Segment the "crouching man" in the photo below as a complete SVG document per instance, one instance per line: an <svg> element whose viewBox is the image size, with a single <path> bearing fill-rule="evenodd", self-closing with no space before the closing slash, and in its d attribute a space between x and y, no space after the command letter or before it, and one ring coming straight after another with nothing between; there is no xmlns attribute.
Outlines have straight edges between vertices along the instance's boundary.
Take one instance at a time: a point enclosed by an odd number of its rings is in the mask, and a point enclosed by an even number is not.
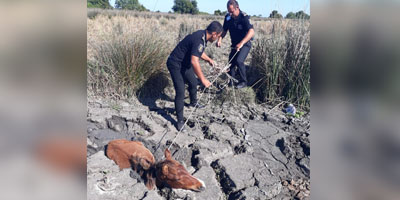
<svg viewBox="0 0 400 200"><path fill-rule="evenodd" d="M197 102L197 88L198 82L195 76L196 75L204 86L208 88L211 84L210 81L205 78L201 69L199 61L200 58L207 62L212 66L214 65L214 61L205 54L204 51L207 45L207 42L214 42L220 37L223 30L222 24L214 20L207 28L206 30L199 30L187 36L177 45L168 58L167 65L169 71L171 75L175 90L176 95L175 98L175 109L177 116L177 128L179 132L183 128L184 122L183 112L184 108L184 103L185 83L187 83L190 97L190 106L204 107Z"/></svg>

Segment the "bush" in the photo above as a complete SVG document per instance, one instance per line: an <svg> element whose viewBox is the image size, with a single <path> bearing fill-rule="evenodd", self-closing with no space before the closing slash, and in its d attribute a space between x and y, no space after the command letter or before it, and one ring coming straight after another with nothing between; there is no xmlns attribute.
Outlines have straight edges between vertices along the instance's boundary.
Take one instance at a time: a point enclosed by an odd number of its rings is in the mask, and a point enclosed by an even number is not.
<svg viewBox="0 0 400 200"><path fill-rule="evenodd" d="M88 87L89 91L96 95L112 97L120 99L123 98L129 98L137 94L136 93L148 79L165 70L165 64L169 51L164 40L160 38L155 34L147 33L141 34L137 33L131 34L124 34L121 26L115 26L111 37L95 44L90 44L93 51L93 56L88 61Z"/></svg>
<svg viewBox="0 0 400 200"><path fill-rule="evenodd" d="M179 30L177 41L178 43L188 35L192 33L197 30L196 29L197 27L193 26L195 25L185 23L181 23L179 27L180 27Z"/></svg>
<svg viewBox="0 0 400 200"><path fill-rule="evenodd" d="M310 103L310 32L309 27L302 24L299 26L289 26L284 30L273 32L272 38L268 38L268 36L263 36L255 41L253 50L251 54L252 56L251 65L255 67L260 77L261 80L256 87L258 99L263 102L272 102L285 100L301 106L309 107Z"/></svg>

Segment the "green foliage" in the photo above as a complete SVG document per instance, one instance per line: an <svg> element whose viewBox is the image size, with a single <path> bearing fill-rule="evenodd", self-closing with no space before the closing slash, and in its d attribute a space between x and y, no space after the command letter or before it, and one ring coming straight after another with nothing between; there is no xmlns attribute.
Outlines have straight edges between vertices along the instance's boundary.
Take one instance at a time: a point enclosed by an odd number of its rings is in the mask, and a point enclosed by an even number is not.
<svg viewBox="0 0 400 200"><path fill-rule="evenodd" d="M137 1L139 0L116 0L115 3L115 8L122 9L130 10L145 11L150 11L147 9L142 5Z"/></svg>
<svg viewBox="0 0 400 200"><path fill-rule="evenodd" d="M297 19L310 19L310 16L302 11L297 11L295 15Z"/></svg>
<svg viewBox="0 0 400 200"><path fill-rule="evenodd" d="M302 11L299 11L295 13L291 12L288 13L285 18L288 19L310 19L310 16Z"/></svg>
<svg viewBox="0 0 400 200"><path fill-rule="evenodd" d="M197 1L195 0L174 0L174 5L172 8L172 9L175 13L188 14L198 14L199 12L197 5Z"/></svg>
<svg viewBox="0 0 400 200"><path fill-rule="evenodd" d="M219 10L215 10L214 13L214 15L221 16L225 16L227 13L227 11L223 11L222 13L222 11L218 9Z"/></svg>
<svg viewBox="0 0 400 200"><path fill-rule="evenodd" d="M295 13L291 12L289 12L286 16L285 18L288 19L295 19L296 17Z"/></svg>
<svg viewBox="0 0 400 200"><path fill-rule="evenodd" d="M282 18L282 15L278 13L278 11L277 10L273 10L270 15L269 17L271 18L275 18L280 19Z"/></svg>
<svg viewBox="0 0 400 200"><path fill-rule="evenodd" d="M309 27L303 25L299 26L289 25L286 30L278 29L270 35L264 35L255 41L253 50L251 54L252 56L251 65L257 69L255 74L258 74L260 82L256 86L258 99L262 102L276 102L285 101L292 102L297 105L308 107L310 106L310 32ZM276 27L282 26L278 20Z"/></svg>
<svg viewBox="0 0 400 200"><path fill-rule="evenodd" d="M112 9L112 7L109 2L108 0L88 0L87 3L87 7L90 8L99 8L108 9Z"/></svg>

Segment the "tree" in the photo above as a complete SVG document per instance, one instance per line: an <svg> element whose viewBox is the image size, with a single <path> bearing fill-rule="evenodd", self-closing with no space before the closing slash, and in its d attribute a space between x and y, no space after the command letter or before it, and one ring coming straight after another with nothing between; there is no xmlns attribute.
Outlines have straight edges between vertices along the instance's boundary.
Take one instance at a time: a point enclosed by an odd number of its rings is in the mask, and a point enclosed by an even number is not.
<svg viewBox="0 0 400 200"><path fill-rule="evenodd" d="M214 15L222 15L221 9L220 11L219 9L214 11Z"/></svg>
<svg viewBox="0 0 400 200"><path fill-rule="evenodd" d="M222 13L222 11L218 9L219 10L215 10L214 13L214 15L225 16L227 13L227 11L223 11Z"/></svg>
<svg viewBox="0 0 400 200"><path fill-rule="evenodd" d="M145 7L138 2L138 0L116 0L115 3L115 8L122 9L132 10L143 11L149 11Z"/></svg>
<svg viewBox="0 0 400 200"><path fill-rule="evenodd" d="M108 0L88 0L87 3L87 7L90 8L99 8L108 9L112 9L112 7L109 2Z"/></svg>
<svg viewBox="0 0 400 200"><path fill-rule="evenodd" d="M272 18L276 18L281 19L282 17L282 15L278 13L278 11L277 10L273 10L270 15L269 17Z"/></svg>
<svg viewBox="0 0 400 200"><path fill-rule="evenodd" d="M310 19L310 16L302 11L299 11L295 13L291 12L288 13L285 18L288 19Z"/></svg>
<svg viewBox="0 0 400 200"><path fill-rule="evenodd" d="M310 19L310 16L302 11L297 11L299 12L295 12L297 13L295 14L297 19Z"/></svg>
<svg viewBox="0 0 400 200"><path fill-rule="evenodd" d="M174 5L172 8L172 10L176 13L183 13L198 14L199 12L198 8L197 7L197 1L195 0L174 0Z"/></svg>
<svg viewBox="0 0 400 200"><path fill-rule="evenodd" d="M285 18L288 19L295 19L296 17L295 13L291 12L289 12L286 16Z"/></svg>

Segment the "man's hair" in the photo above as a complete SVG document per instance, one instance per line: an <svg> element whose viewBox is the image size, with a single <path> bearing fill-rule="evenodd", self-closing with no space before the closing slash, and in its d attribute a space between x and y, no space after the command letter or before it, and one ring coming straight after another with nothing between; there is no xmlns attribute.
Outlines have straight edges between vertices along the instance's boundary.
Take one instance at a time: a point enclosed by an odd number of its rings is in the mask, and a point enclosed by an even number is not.
<svg viewBox="0 0 400 200"><path fill-rule="evenodd" d="M239 6L238 2L235 0L230 0L227 2L227 6L228 8L231 4L232 5L236 8L240 7Z"/></svg>
<svg viewBox="0 0 400 200"><path fill-rule="evenodd" d="M207 29L206 29L208 33L217 32L217 34L221 33L223 30L223 28L220 22L216 21L211 22L208 26Z"/></svg>

